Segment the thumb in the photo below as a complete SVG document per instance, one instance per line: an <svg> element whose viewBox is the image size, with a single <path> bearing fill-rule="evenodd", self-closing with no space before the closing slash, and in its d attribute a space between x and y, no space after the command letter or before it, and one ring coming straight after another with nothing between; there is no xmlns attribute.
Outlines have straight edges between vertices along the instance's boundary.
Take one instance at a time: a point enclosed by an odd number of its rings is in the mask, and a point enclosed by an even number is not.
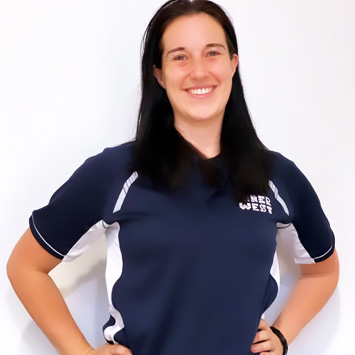
<svg viewBox="0 0 355 355"><path fill-rule="evenodd" d="M110 346L110 350L109 354L112 355L132 355L132 354L131 350L121 345L112 345L114 346Z"/></svg>
<svg viewBox="0 0 355 355"><path fill-rule="evenodd" d="M265 330L269 328L269 326L267 322L263 319L261 319L259 323L259 329L261 330Z"/></svg>

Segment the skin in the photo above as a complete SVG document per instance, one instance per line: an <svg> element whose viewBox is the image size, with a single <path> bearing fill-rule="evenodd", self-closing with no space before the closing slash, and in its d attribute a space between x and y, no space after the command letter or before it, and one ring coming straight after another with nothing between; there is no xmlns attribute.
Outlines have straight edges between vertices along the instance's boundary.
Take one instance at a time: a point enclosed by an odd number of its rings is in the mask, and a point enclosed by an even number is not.
<svg viewBox="0 0 355 355"><path fill-rule="evenodd" d="M169 25L163 36L163 48L162 69L154 68L155 77L166 91L173 108L176 129L206 157L213 157L219 153L219 141L225 106L229 98L233 76L238 64L238 56L229 54L223 30L213 18L204 14L180 17ZM41 247L28 229L14 248L7 265L8 276L15 291L29 313L61 355L132 355L131 351L123 346L106 344L96 350L90 346L73 319L58 288L48 273L61 262ZM320 263L309 265L301 265L301 275L286 305L274 324L284 335L290 344L304 326L305 326L324 305L333 293L338 280L339 268L336 251L332 256ZM283 351L279 340L265 321L260 320L259 331L256 335L250 351L264 355L281 355ZM188 92L188 89L214 88L211 92L202 96Z"/></svg>
<svg viewBox="0 0 355 355"><path fill-rule="evenodd" d="M207 14L200 14L189 16L183 16L170 23L163 35L162 42L163 46L162 69L154 68L154 74L160 84L166 91L173 109L175 127L184 137L207 157L213 157L219 153L219 139L226 105L230 95L232 84L232 79L238 64L238 55L229 53L224 31L217 21ZM197 95L192 93L190 89L201 89L204 88L213 89L209 94Z"/></svg>

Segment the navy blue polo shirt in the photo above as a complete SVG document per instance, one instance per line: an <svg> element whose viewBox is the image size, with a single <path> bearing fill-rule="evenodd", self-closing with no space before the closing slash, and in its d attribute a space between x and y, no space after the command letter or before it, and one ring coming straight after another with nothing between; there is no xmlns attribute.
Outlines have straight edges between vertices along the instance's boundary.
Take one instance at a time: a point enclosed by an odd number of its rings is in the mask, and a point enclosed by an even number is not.
<svg viewBox="0 0 355 355"><path fill-rule="evenodd" d="M107 263L106 278L109 301L109 320L104 326L104 336L107 341L124 345L130 348L134 355L251 355L250 347L257 331L261 316L274 300L280 287L276 250L276 236L287 238L293 247L294 260L298 263L315 263L326 259L334 251L334 237L316 194L306 178L293 163L278 153L274 153L269 191L266 195L250 196L246 203L238 203L234 200L230 183L224 172L224 183L216 189L206 185L197 166L193 169L189 183L174 191L155 188L148 179L130 171L133 143L129 142L113 148L106 149L101 153L88 159L52 197L48 205L33 212L30 221L31 230L38 242L51 254L65 261L73 260L80 255L104 233L107 239ZM222 169L220 157L210 160Z"/></svg>

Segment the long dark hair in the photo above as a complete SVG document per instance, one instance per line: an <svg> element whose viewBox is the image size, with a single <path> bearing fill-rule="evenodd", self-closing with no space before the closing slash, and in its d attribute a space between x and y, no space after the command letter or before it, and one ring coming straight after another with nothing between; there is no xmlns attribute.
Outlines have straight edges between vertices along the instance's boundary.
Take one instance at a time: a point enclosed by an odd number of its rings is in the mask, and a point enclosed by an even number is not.
<svg viewBox="0 0 355 355"><path fill-rule="evenodd" d="M231 59L234 53L238 55L238 48L236 36L233 26L224 11L216 4L207 0L169 0L156 13L148 25L143 38L142 68L142 94L136 134L134 160L134 167L139 173L149 177L155 184L170 187L175 187L184 183L193 162L197 158L207 182L211 184L218 184L218 175L209 162L190 144L183 138L175 128L173 112L165 90L160 86L153 74L153 67L162 68L162 39L164 32L171 22L181 16L205 13L217 20L224 30ZM226 164L229 179L232 183L236 200L243 201L251 194L264 194L268 191L269 171L269 152L258 137L252 123L245 99L238 66L233 78L231 94L225 110L220 139L220 156Z"/></svg>

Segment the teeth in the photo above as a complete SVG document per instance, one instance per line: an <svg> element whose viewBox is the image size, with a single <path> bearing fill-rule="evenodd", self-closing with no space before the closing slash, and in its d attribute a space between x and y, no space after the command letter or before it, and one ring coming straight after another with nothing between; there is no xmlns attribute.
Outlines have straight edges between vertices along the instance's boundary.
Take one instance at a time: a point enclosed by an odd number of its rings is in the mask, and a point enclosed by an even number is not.
<svg viewBox="0 0 355 355"><path fill-rule="evenodd" d="M191 93L197 95L203 95L208 93L212 91L213 89L211 86L210 88L194 89L187 90Z"/></svg>

